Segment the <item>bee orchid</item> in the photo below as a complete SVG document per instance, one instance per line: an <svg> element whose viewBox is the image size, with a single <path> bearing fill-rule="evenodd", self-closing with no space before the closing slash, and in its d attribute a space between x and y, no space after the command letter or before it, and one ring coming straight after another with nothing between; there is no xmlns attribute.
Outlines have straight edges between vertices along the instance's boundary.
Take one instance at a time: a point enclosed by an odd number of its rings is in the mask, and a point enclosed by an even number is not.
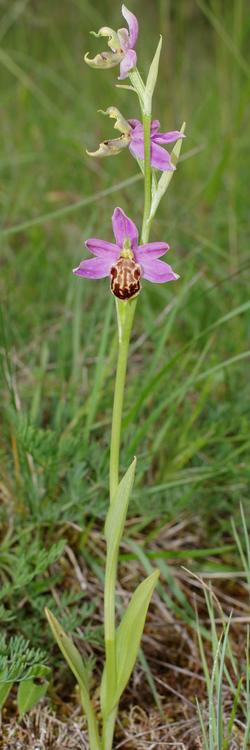
<svg viewBox="0 0 250 750"><path fill-rule="evenodd" d="M144 133L142 123L136 119L125 120L125 119L116 107L109 107L105 112L101 111L104 114L116 120L114 128L121 132L120 137L102 142L97 150L93 152L86 151L90 156L97 157L111 156L119 153L123 148L128 147L132 155L136 158L142 161L144 160ZM183 132L176 130L164 132L159 132L160 123L159 120L153 120L151 124L150 140L151 146L151 166L161 171L173 171L176 167L172 164L170 153L161 146L177 141L181 138L185 137Z"/></svg>
<svg viewBox="0 0 250 750"><path fill-rule="evenodd" d="M133 221L129 219L121 208L117 207L114 211L112 221L115 243L111 243L97 238L91 238L85 242L87 249L97 257L82 261L78 267L73 269L73 273L86 278L95 279L110 277L110 285L112 293L121 300L127 300L139 294L141 287L141 279L143 278L154 283L163 283L180 278L173 270L171 266L158 259L169 250L169 245L164 242L156 242L138 245L138 230Z"/></svg>
<svg viewBox="0 0 250 750"><path fill-rule="evenodd" d="M111 50L98 54L93 58L89 58L89 53L85 54L84 60L90 67L102 69L108 69L120 64L120 73L119 80L125 79L130 72L136 65L137 59L137 55L134 49L137 40L138 32L138 21L134 14L127 9L125 5L122 5L122 14L128 25L128 29L124 28L119 29L117 32L108 27L102 27L97 33L91 32L95 37L108 37L107 43Z"/></svg>

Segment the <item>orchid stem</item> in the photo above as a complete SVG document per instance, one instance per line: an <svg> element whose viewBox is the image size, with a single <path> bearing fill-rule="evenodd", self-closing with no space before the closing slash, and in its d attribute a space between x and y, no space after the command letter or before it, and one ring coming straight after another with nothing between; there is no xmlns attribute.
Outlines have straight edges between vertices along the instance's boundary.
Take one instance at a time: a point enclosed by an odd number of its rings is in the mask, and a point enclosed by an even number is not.
<svg viewBox="0 0 250 750"><path fill-rule="evenodd" d="M118 337L118 356L114 396L112 423L110 458L110 503L114 500L117 490L119 482L119 465L120 451L121 429L122 414L124 397L124 392L127 364L128 352L130 337L136 305L136 298L129 301L117 301Z"/></svg>
<svg viewBox="0 0 250 750"><path fill-rule="evenodd" d="M119 468L122 414L124 398L124 391L130 338L137 300L133 299L128 301L117 300L118 344L118 356L114 396L111 437L110 462L110 504L114 503L119 483ZM114 560L108 553L106 563L104 597L104 619L106 664L108 691L111 696L115 694L117 671L115 641L115 591L117 575L117 556ZM117 711L116 707L109 716L104 718L103 727L102 746L103 750L111 750Z"/></svg>
<svg viewBox="0 0 250 750"><path fill-rule="evenodd" d="M122 414L123 408L125 383L127 367L129 344L137 300L137 298L125 301L116 300L118 329L118 354L112 420L110 458L110 504L114 503L119 483L119 470ZM108 690L111 695L115 693L117 674L115 639L115 592L117 573L117 559L110 561L108 553L105 576L104 608L106 663ZM139 73L136 69L130 76L131 81L138 94L143 116L144 138L144 211L141 240L144 245L148 240L150 229L149 219L151 208L151 163L150 152L151 144L150 140L151 114L144 114L143 105L145 88ZM104 718L103 726L102 745L103 750L112 750L113 737L116 718L117 708L114 708L111 714Z"/></svg>
<svg viewBox="0 0 250 750"><path fill-rule="evenodd" d="M143 244L148 243L150 229L150 225L148 221L150 215L151 205L151 160L150 155L151 143L150 139L151 121L151 115L143 114L144 142L144 211L142 229L141 240Z"/></svg>
<svg viewBox="0 0 250 750"><path fill-rule="evenodd" d="M137 93L141 109L143 122L144 136L144 160L143 164L144 178L144 211L142 228L141 239L142 243L144 244L148 242L151 224L148 220L150 215L151 207L151 142L150 138L151 124L151 101L147 111L145 113L145 86L137 68L135 68L129 75L133 87Z"/></svg>
<svg viewBox="0 0 250 750"><path fill-rule="evenodd" d="M115 707L112 712L104 723L103 729L102 740L102 750L112 750L113 742L114 731L117 714L118 707Z"/></svg>

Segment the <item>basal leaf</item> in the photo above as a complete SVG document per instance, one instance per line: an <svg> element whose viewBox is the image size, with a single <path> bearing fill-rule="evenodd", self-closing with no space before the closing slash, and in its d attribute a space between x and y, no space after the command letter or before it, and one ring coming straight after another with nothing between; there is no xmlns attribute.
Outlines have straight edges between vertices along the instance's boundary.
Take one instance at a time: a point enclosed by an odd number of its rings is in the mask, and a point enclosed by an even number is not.
<svg viewBox="0 0 250 750"><path fill-rule="evenodd" d="M80 687L80 693L83 707L87 717L90 742L90 745L93 750L101 750L101 744L99 736L97 722L93 707L90 698L88 686L88 673L85 667L80 654L76 648L73 642L65 633L57 620L50 610L46 608L45 612L54 637L63 655L75 677Z"/></svg>
<svg viewBox="0 0 250 750"><path fill-rule="evenodd" d="M80 654L76 648L73 642L65 633L56 618L49 609L45 608L45 613L55 639L62 653L81 688L87 689L87 674Z"/></svg>
<svg viewBox="0 0 250 750"><path fill-rule="evenodd" d="M116 639L117 673L117 702L125 688L134 667L145 623L147 612L153 591L157 582L160 572L156 570L140 584L132 596L126 611L118 628Z"/></svg>
<svg viewBox="0 0 250 750"><path fill-rule="evenodd" d="M107 545L107 557L105 578L106 582L105 607L106 626L105 631L106 657L106 665L103 673L101 687L101 703L103 716L109 715L111 705L114 701L114 696L116 689L116 662L115 643L113 638L109 640L107 630L107 619L109 616L110 603L108 603L108 594L109 590L108 583L116 580L116 573L119 547L125 523L130 496L133 486L136 462L135 458L120 483L114 498L111 502L107 516L105 526L105 534Z"/></svg>
<svg viewBox="0 0 250 750"><path fill-rule="evenodd" d="M159 571L157 570L140 584L132 596L127 609L118 628L116 636L116 656L117 678L117 687L115 696L109 696L107 673L104 669L101 690L101 695L102 711L104 715L110 713L118 703L132 673L135 663L143 631L148 608L153 591L159 576Z"/></svg>

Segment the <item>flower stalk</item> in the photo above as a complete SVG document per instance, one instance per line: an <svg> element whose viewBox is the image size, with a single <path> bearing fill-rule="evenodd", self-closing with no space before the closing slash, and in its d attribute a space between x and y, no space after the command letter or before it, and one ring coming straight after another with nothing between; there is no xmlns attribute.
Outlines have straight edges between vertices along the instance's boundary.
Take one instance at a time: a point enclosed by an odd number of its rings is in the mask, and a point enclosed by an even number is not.
<svg viewBox="0 0 250 750"><path fill-rule="evenodd" d="M143 244L148 242L150 231L150 227L149 218L151 210L151 160L150 158L151 142L150 136L151 132L151 114L143 114L144 143L144 210L142 227L141 240Z"/></svg>
<svg viewBox="0 0 250 750"><path fill-rule="evenodd" d="M126 376L128 357L129 344L135 312L136 304L136 298L126 302L116 300L118 333L118 354L113 405L112 425L111 432L110 463L110 502L112 502L116 494L119 482L119 467L121 434L121 427L124 397L125 382Z"/></svg>

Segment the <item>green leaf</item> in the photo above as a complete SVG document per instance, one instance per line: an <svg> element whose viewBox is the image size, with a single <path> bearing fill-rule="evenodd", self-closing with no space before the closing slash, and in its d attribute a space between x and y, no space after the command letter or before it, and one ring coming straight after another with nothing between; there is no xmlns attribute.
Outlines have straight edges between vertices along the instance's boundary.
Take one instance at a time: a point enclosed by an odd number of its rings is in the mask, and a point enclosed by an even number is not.
<svg viewBox="0 0 250 750"><path fill-rule="evenodd" d="M144 627L146 617L151 597L159 576L159 571L155 570L153 574L146 578L138 587L132 596L126 611L118 628L116 635L116 655L117 677L117 686L115 696L108 696L108 690L106 669L104 669L101 690L102 713L110 713L118 703L131 675L135 664Z"/></svg>
<svg viewBox="0 0 250 750"><path fill-rule="evenodd" d="M84 665L82 658L71 639L66 635L56 618L47 607L45 609L45 613L55 639L63 655L75 677L80 687L81 698L83 707L87 717L90 743L91 750L101 750L101 746L96 718L90 698L89 694L88 683L89 675L87 670Z"/></svg>
<svg viewBox="0 0 250 750"><path fill-rule="evenodd" d="M105 609L104 613L105 629L106 665L103 674L101 688L101 703L103 716L109 715L111 704L113 705L114 697L116 690L116 660L113 615L114 601L113 595L117 572L117 566L119 547L125 523L130 496L133 486L136 463L136 459L134 459L118 486L116 493L111 501L105 524L105 536L107 544L107 556L105 578Z"/></svg>
<svg viewBox="0 0 250 750"><path fill-rule="evenodd" d="M30 711L39 701L45 694L49 686L49 682L46 678L50 676L51 672L50 668L44 665L37 665L32 667L28 678L19 683L17 695L17 700L18 710L21 717L28 711Z"/></svg>
<svg viewBox="0 0 250 750"><path fill-rule="evenodd" d="M162 36L161 36L153 59L150 67L148 75L145 89L144 100L144 114L151 115L152 99L155 87L157 81L158 73L159 61L161 52L162 44Z"/></svg>
<svg viewBox="0 0 250 750"><path fill-rule="evenodd" d="M108 553L112 553L112 557L118 551L124 528L128 507L130 497L133 485L136 465L136 457L134 459L120 483L115 498L111 503L109 509L106 519L105 528L105 536L108 547Z"/></svg>
<svg viewBox="0 0 250 750"><path fill-rule="evenodd" d="M81 688L88 692L87 683L87 673L81 656L73 642L65 633L56 618L48 608L45 608L45 613L55 639L63 655Z"/></svg>
<svg viewBox="0 0 250 750"><path fill-rule="evenodd" d="M8 696L13 684L12 682L5 682L1 683L1 675L0 677L0 710L2 709L8 697Z"/></svg>
<svg viewBox="0 0 250 750"><path fill-rule="evenodd" d="M174 171L164 171L161 176L159 180L158 185L156 189L152 199L150 215L147 222L151 222L156 212L160 202L166 191L173 176ZM179 158L182 146L183 139L179 138L176 143L171 153L171 160L173 165L176 166ZM180 130L181 134L185 132L185 121Z"/></svg>
<svg viewBox="0 0 250 750"><path fill-rule="evenodd" d="M154 573L149 576L141 583L133 594L117 631L116 642L117 672L117 692L116 701L117 703L122 693L125 688L134 667L145 623L147 612L153 591L159 577L159 571L155 569Z"/></svg>

